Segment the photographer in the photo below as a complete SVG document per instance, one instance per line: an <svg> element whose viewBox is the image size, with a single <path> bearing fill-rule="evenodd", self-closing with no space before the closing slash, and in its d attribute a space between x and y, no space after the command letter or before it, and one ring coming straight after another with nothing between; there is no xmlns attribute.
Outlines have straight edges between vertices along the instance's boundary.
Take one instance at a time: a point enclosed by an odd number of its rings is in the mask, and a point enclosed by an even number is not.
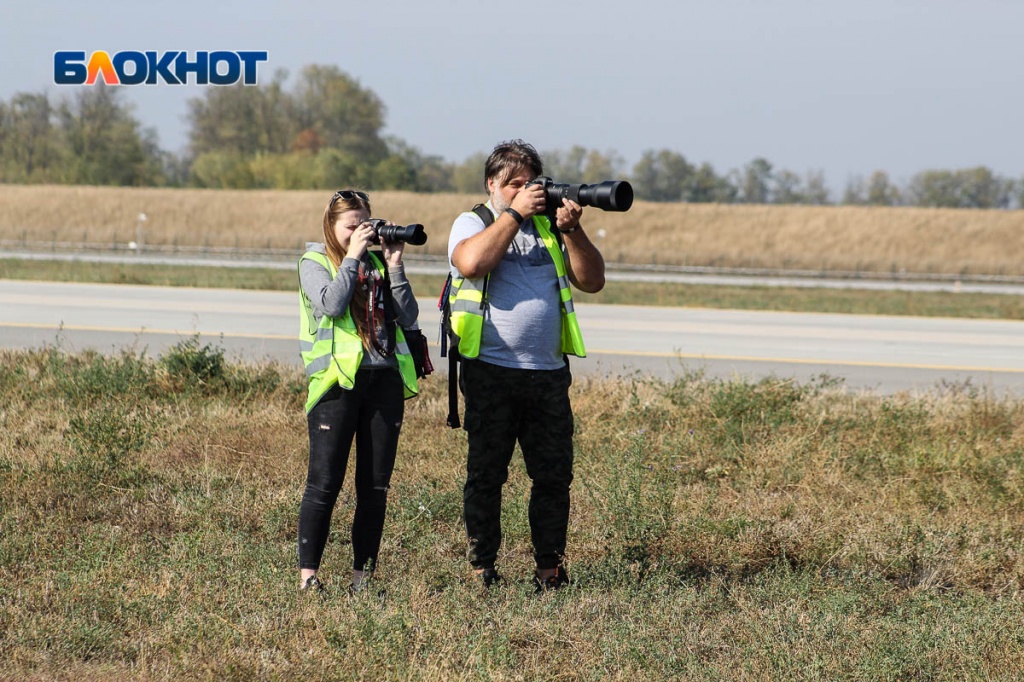
<svg viewBox="0 0 1024 682"><path fill-rule="evenodd" d="M405 400L418 392L416 370L401 327L415 328L419 310L401 261L406 242L380 239L370 217L369 197L361 191L343 190L335 193L323 213L324 243L309 243L299 262L300 304L300 348L309 381L307 410L310 453L307 481L299 513L298 548L301 589L323 590L317 574L329 532L332 513L343 482L353 438L356 444L355 469L356 504L351 532L353 555L352 591L362 590L376 566L385 516L387 494L395 462ZM382 241L383 262L368 250L369 244Z"/></svg>
<svg viewBox="0 0 1024 682"><path fill-rule="evenodd" d="M518 440L532 484L529 515L536 567L534 582L537 591L556 589L570 583L563 564L568 523L573 460L573 418L568 392L571 380L566 354L586 355L573 307L568 282L585 292L594 293L604 288L604 259L582 229L580 204L565 197L559 206L547 207L544 186L530 183L544 172L541 159L533 146L516 139L497 145L485 163L484 176L490 215L467 212L455 219L450 235L448 253L452 269L452 329L459 338L468 440L467 477L464 489L464 516L470 547L470 563L487 588L502 580L495 566L501 541L501 496L515 444Z"/></svg>

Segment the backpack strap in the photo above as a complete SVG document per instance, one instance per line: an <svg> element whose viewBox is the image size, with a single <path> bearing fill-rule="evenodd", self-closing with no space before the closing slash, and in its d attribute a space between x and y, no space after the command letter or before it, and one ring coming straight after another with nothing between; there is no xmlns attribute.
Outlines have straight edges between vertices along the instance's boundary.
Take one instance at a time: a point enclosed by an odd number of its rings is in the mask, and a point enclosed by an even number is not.
<svg viewBox="0 0 1024 682"><path fill-rule="evenodd" d="M481 203L474 206L472 210L483 222L485 228L494 222L494 216L490 209L486 205Z"/></svg>
<svg viewBox="0 0 1024 682"><path fill-rule="evenodd" d="M459 381L459 366L461 359L454 337L451 333L450 321L451 311L449 297L452 284L452 277L450 271L439 298L438 305L441 315L441 357L447 356L449 360L448 382L449 386L449 411L445 423L452 428L461 428L458 405ZM485 204L481 203L474 206L471 210L482 220L485 229L494 222L494 215ZM482 294L482 301L486 301L486 291L489 278L485 277Z"/></svg>

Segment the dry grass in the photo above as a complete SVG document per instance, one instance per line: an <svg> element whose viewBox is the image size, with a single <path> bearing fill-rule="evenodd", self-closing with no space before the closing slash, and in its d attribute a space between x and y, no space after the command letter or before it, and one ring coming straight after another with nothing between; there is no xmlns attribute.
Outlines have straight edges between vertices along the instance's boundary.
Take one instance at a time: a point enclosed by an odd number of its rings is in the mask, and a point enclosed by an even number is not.
<svg viewBox="0 0 1024 682"><path fill-rule="evenodd" d="M585 222L592 237L604 229L604 238L594 237L609 260L619 262L862 271L1024 275L1024 211L998 211L904 208L768 206L663 204L637 202L626 215L589 210ZM119 243L136 239L137 215L145 212L144 240L154 244L299 249L306 240L320 240L320 221L329 191L254 191L7 185L0 187L0 239ZM485 197L472 195L373 192L375 214L405 224L418 221L426 226L431 240L419 253L443 254L452 219Z"/></svg>
<svg viewBox="0 0 1024 682"><path fill-rule="evenodd" d="M469 580L460 510L465 434L444 428L445 384L431 381L409 406L390 500L379 578L387 597L343 595L352 493L343 492L323 572L336 589L325 601L301 599L295 588L295 525L306 460L301 378L292 369L223 365L214 351L181 347L155 364L137 357L68 356L58 351L0 352L0 629L0 679L573 679L936 679L1018 679L1024 668L1024 629L1019 618L1024 584L1024 405L959 386L925 396L878 397L835 390L827 379L806 387L776 379L750 384L682 376L672 382L586 378L574 384L577 465L570 533L570 568L576 587L538 598L521 582L531 568L526 506L530 486L518 461L505 488L503 566L513 584L488 596Z"/></svg>

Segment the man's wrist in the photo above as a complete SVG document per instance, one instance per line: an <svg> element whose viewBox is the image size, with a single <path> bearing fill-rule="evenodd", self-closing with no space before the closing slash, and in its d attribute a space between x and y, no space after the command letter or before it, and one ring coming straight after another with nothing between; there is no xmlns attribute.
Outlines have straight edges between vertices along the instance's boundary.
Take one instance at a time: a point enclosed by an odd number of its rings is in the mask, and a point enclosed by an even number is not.
<svg viewBox="0 0 1024 682"><path fill-rule="evenodd" d="M516 222L517 225L522 224L525 220L523 216L517 211L510 207L505 209L505 213L509 214Z"/></svg>
<svg viewBox="0 0 1024 682"><path fill-rule="evenodd" d="M559 231L563 234L570 234L579 230L580 229L580 225L578 222L575 226L570 229L566 230L560 229L559 227Z"/></svg>

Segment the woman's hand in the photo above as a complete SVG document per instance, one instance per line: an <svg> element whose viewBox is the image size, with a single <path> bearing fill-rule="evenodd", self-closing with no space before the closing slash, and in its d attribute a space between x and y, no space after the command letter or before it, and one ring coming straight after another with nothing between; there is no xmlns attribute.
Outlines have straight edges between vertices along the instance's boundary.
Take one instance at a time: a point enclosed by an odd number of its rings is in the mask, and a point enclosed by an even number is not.
<svg viewBox="0 0 1024 682"><path fill-rule="evenodd" d="M363 222L354 229L349 241L349 246L345 256L360 259L367 252L368 246L375 237L375 231L369 222Z"/></svg>
<svg viewBox="0 0 1024 682"><path fill-rule="evenodd" d="M406 242L402 241L392 242L381 239L382 248L385 259L388 266L396 266L401 264ZM385 225L394 227L395 223L388 221Z"/></svg>

